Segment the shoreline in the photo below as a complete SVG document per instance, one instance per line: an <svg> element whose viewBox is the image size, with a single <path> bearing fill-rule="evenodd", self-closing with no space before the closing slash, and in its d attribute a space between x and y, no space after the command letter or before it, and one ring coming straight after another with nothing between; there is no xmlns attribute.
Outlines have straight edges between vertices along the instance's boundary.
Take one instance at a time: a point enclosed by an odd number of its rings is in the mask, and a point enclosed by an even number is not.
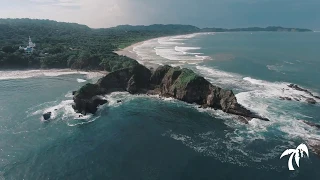
<svg viewBox="0 0 320 180"><path fill-rule="evenodd" d="M89 71L88 71L72 69L67 69L69 68L63 69L33 69L27 68L29 69L0 69L0 80L20 79L24 79L38 77L44 76L53 77L61 76L66 75L70 75L75 74L84 75L88 78L86 79L91 79L95 77L102 77L110 73L106 71L93 70Z"/></svg>
<svg viewBox="0 0 320 180"><path fill-rule="evenodd" d="M152 63L144 62L142 64L143 59L142 59L134 52L134 48L143 44L148 41L156 40L160 38L170 37L172 36L161 36L163 37L153 38L139 42L133 44L129 46L122 49L119 49L113 52L117 54L120 56L125 56L135 60L139 63L145 66L150 69L157 69L160 65Z"/></svg>
<svg viewBox="0 0 320 180"><path fill-rule="evenodd" d="M156 37L158 38L153 38L139 42L133 44L129 46L122 49L119 49L113 52L121 56L125 56L135 60L139 63L143 65L152 70L152 69L156 69L162 65L154 63L147 60L141 59L141 57L139 57L139 55L134 52L134 48L143 44L146 42L154 40L157 40L161 38L169 38L183 36L193 36L206 34L211 33L218 33L216 32L198 32L196 33L182 34L166 36ZM194 63L198 62L199 62L198 60L194 60ZM188 62L193 63L191 60ZM173 64L169 64L169 65L174 66ZM180 62L182 61L178 61L176 62Z"/></svg>
<svg viewBox="0 0 320 180"><path fill-rule="evenodd" d="M180 36L186 36L202 34L206 34L208 32L198 32L198 33L180 34L177 35L163 36L155 38L148 39L140 42L135 43L129 46L122 49L117 49L119 50L113 51L113 52L121 56L125 56L135 60L141 64L145 66L150 69L157 69L160 65L149 62L142 59L134 52L134 48L137 46L141 45L148 41L157 40L161 38L166 38Z"/></svg>

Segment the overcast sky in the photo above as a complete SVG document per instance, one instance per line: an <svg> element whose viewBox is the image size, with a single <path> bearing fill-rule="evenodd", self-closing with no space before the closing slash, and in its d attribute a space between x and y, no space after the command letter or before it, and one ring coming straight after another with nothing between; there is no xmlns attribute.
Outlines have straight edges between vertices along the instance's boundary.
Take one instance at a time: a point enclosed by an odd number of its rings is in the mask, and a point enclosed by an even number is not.
<svg viewBox="0 0 320 180"><path fill-rule="evenodd" d="M171 24L188 24L195 25L199 27L227 27L225 28L237 27L279 25L289 27L300 27L320 30L320 0L0 0L0 18L27 18L48 19L67 22L74 22L87 25L94 28L115 26L121 24L143 24L145 25L158 23Z"/></svg>

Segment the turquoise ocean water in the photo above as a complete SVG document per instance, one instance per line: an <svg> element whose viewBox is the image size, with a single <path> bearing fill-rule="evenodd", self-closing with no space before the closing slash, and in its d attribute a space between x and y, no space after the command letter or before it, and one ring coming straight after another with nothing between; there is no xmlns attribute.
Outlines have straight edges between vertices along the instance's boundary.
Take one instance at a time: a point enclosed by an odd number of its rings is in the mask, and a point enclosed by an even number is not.
<svg viewBox="0 0 320 180"><path fill-rule="evenodd" d="M0 179L131 179L187 180L196 179L274 179L278 180L289 179L320 179L320 173L317 169L320 165L320 158L312 152L311 145L320 144L320 130L304 124L301 120L320 123L319 104L309 105L304 101L308 94L288 88L287 84L294 83L318 95L320 91L320 33L219 33L197 34L154 39L137 46L133 50L140 58L140 63L168 64L190 68L207 78L212 83L228 89L233 89L240 103L250 109L271 119L270 123L254 119L248 124L239 123L235 117L219 111L198 109L196 105L191 105L171 99L161 99L155 96L133 95L121 92L109 94L105 98L109 100L109 104L103 106L96 115L81 118L71 109L72 99L71 92L89 82L94 82L100 77L89 73L85 74L57 71L0 71ZM296 171L289 171L287 164L289 156L279 159L284 150L295 148L302 142L309 147L310 157L301 159L299 168L295 165ZM49 122L44 122L40 116L47 111L53 111L53 119ZM279 96L301 99L298 101L280 101ZM124 103L116 103L120 98Z"/></svg>

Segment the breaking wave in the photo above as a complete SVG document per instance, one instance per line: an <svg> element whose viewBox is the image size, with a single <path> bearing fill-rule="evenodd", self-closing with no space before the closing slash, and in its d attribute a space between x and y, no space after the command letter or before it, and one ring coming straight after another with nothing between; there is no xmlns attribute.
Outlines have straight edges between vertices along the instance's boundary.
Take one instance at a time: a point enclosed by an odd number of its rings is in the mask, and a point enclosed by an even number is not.
<svg viewBox="0 0 320 180"><path fill-rule="evenodd" d="M156 39L152 39L134 47L133 50L138 56L138 60L141 64L150 63L159 65L168 64L172 64L172 66L180 66L186 64L192 64L202 62L206 60L212 60L212 58L208 56L204 56L203 53L196 51L201 49L201 47L192 47L182 46L184 45L183 41L192 38L206 34L207 33L196 33L198 34L182 35L178 36L164 37Z"/></svg>
<svg viewBox="0 0 320 180"><path fill-rule="evenodd" d="M194 107L202 112L205 112L224 120L226 125L235 129L234 133L228 134L228 137L234 141L233 145L245 142L251 142L258 139L263 141L277 137L273 134L277 134L285 137L283 141L287 143L293 143L292 141L296 139L302 139L312 144L312 140L320 140L320 135L317 130L305 124L300 120L307 118L312 120L313 117L303 115L293 110L303 106L307 106L306 99L312 97L307 93L296 90L288 87L289 82L270 82L249 77L245 77L239 74L227 72L211 67L206 66L201 63L205 60L213 58L203 55L200 51L202 47L185 46L184 41L190 38L195 38L205 34L195 34L191 35L159 38L158 40L153 40L147 41L142 44L135 47L133 51L145 62L163 65L164 64L169 64L173 66L178 66L187 67L192 69L203 76L212 83L221 87L229 89L233 89L236 94L238 102L247 108L252 110L270 119L270 123L254 119L246 126L235 120L235 116L227 114L221 111L205 110ZM196 151L207 154L214 153L215 149L210 146L197 145L197 141L190 137L180 134L176 134L172 132L167 134L172 138L181 141L186 145L192 148ZM281 72L282 65L268 65L267 68L273 71ZM270 157L280 154L276 149L270 151L266 156ZM295 101L289 102L280 100L279 97L289 97ZM294 64L291 62L283 62L289 65ZM262 157L254 156L257 158L263 159L268 157ZM245 148L239 147L240 150Z"/></svg>

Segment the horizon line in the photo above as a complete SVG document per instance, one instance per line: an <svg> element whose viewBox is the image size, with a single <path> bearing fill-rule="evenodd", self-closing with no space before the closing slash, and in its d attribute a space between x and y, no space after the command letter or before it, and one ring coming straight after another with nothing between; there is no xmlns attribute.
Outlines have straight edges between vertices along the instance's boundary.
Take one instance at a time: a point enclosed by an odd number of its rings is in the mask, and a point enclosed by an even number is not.
<svg viewBox="0 0 320 180"><path fill-rule="evenodd" d="M320 32L320 30L311 29L303 27L287 27L279 25L275 25L259 26L255 26L237 27L230 28L220 27L199 27L195 25L189 24L184 24L168 23L164 24L162 23L144 24L120 24L115 26L105 27L94 28L89 26L88 25L75 22L61 21L50 19L46 19L30 18L26 17L16 18L1 18L0 16L0 20L20 20L24 19L33 20L45 20L52 21L60 23L64 23L75 24L86 26L91 29L105 29L114 28L120 26L143 26L162 25L179 25L192 26L196 27L200 29L213 28L229 29L247 28L258 28L277 27L287 28L298 29L306 29L310 30L314 32Z"/></svg>

